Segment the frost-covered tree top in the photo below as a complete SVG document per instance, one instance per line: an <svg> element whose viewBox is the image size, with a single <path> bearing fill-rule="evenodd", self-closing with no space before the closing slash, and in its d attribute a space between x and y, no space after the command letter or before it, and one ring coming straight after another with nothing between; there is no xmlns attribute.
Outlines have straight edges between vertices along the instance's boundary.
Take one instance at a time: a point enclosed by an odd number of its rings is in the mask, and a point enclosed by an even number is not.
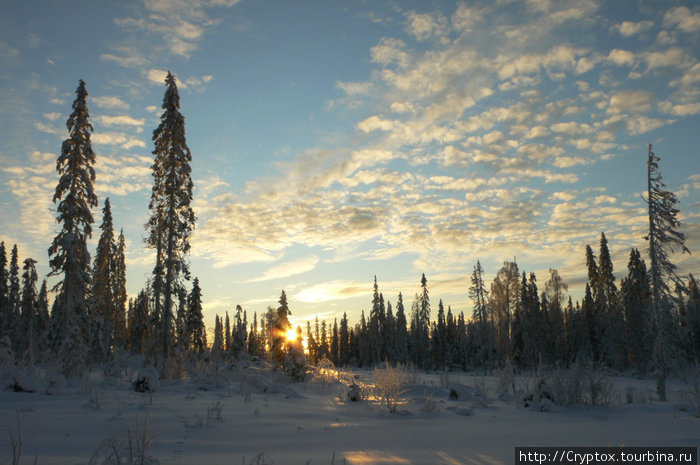
<svg viewBox="0 0 700 465"><path fill-rule="evenodd" d="M649 242L649 251L651 262L652 286L656 301L671 294L668 281L685 290L685 286L676 273L677 266L669 260L669 253L673 253L674 249L690 253L685 244L685 235L679 231L680 222L677 217L679 210L675 207L678 201L674 192L667 190L660 173L658 163L660 159L652 150L652 144L649 144L648 159L648 196L649 234L645 237Z"/></svg>
<svg viewBox="0 0 700 465"><path fill-rule="evenodd" d="M61 153L57 160L56 168L59 175L59 180L53 199L54 203L58 202L57 211L57 222L63 226L49 249L50 262L52 276L64 272L64 282L71 280L85 284L88 280L87 272L90 259L86 244L87 238L91 237L93 219L91 208L96 207L98 203L94 190L95 172L94 168L95 154L92 149L90 135L93 129L89 121L89 113L86 103L87 93L84 81L80 80L76 92L77 96L72 106L73 110L66 123L70 136L63 142Z"/></svg>

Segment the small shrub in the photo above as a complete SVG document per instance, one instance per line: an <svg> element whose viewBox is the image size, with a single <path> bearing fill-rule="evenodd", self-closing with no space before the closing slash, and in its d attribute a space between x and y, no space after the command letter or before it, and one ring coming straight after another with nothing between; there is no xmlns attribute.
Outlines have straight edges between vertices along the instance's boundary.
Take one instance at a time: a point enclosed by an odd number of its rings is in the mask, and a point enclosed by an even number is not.
<svg viewBox="0 0 700 465"><path fill-rule="evenodd" d="M434 414L439 412L439 407L437 402L433 398L432 394L427 397L427 398L423 406L420 408L420 412L426 414Z"/></svg>
<svg viewBox="0 0 700 465"><path fill-rule="evenodd" d="M154 465L159 464L159 459L149 455L148 452L155 442L155 433L151 428L149 422L149 416L150 410L147 410L145 419L143 425L139 424L138 413L136 416L135 425L129 425L126 432L119 434L113 433L110 437L105 439L102 443L95 451L89 461L89 465Z"/></svg>
<svg viewBox="0 0 700 465"><path fill-rule="evenodd" d="M406 367L402 365L393 366L387 362L384 368L376 367L374 373L374 378L377 395L389 413L396 413L401 396L405 391L403 388L406 382L407 377L406 372Z"/></svg>

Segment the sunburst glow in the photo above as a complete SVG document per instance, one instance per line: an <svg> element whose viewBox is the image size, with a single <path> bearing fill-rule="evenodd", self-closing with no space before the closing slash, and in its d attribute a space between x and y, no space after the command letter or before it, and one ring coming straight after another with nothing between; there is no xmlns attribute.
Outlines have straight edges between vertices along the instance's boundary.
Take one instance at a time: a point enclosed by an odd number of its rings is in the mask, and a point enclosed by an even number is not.
<svg viewBox="0 0 700 465"><path fill-rule="evenodd" d="M292 328L290 328L285 334L286 339L288 342L292 342L296 341L297 337L297 333L296 329Z"/></svg>

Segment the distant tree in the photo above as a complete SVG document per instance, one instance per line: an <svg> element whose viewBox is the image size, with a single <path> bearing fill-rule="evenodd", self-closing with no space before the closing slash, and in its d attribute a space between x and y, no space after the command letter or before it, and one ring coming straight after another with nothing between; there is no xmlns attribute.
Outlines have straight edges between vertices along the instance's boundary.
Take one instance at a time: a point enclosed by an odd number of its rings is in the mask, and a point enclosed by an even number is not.
<svg viewBox="0 0 700 465"><path fill-rule="evenodd" d="M37 347L40 358L43 359L46 357L46 353L49 347L48 340L50 323L49 312L48 292L45 278L42 282L39 293L37 297L37 332L39 335L38 343Z"/></svg>
<svg viewBox="0 0 700 465"><path fill-rule="evenodd" d="M431 309L429 293L426 276L422 274L420 285L420 292L416 297L415 304L412 309L411 335L413 350L413 359L418 366L422 368L429 368L430 362L430 317Z"/></svg>
<svg viewBox="0 0 700 465"><path fill-rule="evenodd" d="M337 318L336 318L333 325L332 329L330 345L330 359L335 365L339 365L339 331L338 327Z"/></svg>
<svg viewBox="0 0 700 465"><path fill-rule="evenodd" d="M38 276L35 268L36 260L27 257L24 262L22 281L21 316L21 326L22 330L21 349L24 354L24 359L27 360L30 366L34 364L37 360L38 349L41 339L40 326L38 312L38 302L36 284L38 280Z"/></svg>
<svg viewBox="0 0 700 465"><path fill-rule="evenodd" d="M9 275L7 268L7 259L4 241L0 243L0 338L7 336L12 338L11 329L11 322L12 314L10 309L8 297L9 291L8 281Z"/></svg>
<svg viewBox="0 0 700 465"><path fill-rule="evenodd" d="M220 318L218 314L215 316L214 337L212 347L212 353L219 357L223 356L224 350L224 346L223 325Z"/></svg>
<svg viewBox="0 0 700 465"><path fill-rule="evenodd" d="M562 279L557 270L550 269L550 278L545 284L545 294L548 302L547 306L543 306L543 310L547 312L547 318L551 334L550 341L552 345L551 350L551 362L554 363L564 360L566 355L566 336L563 307L564 302L567 297L568 286Z"/></svg>
<svg viewBox="0 0 700 465"><path fill-rule="evenodd" d="M394 336L395 346L395 359L397 363L407 363L409 354L408 347L408 341L407 322L404 307L402 294L399 292L396 308L396 319Z"/></svg>
<svg viewBox="0 0 700 465"><path fill-rule="evenodd" d="M383 334L382 338L384 342L384 359L396 364L396 342L395 338L396 328L396 323L391 302L387 300L385 319L383 329Z"/></svg>
<svg viewBox="0 0 700 465"><path fill-rule="evenodd" d="M475 360L481 367L488 367L491 363L491 356L494 349L490 320L489 310L487 304L487 293L483 277L483 268L478 260L471 277L471 285L469 289L469 296L472 300L474 304L473 311L473 319L475 326L474 339Z"/></svg>
<svg viewBox="0 0 700 465"><path fill-rule="evenodd" d="M69 136L63 143L56 167L60 177L53 199L55 204L58 200L57 213L57 222L61 224L61 228L48 250L51 270L50 276L63 275L63 279L56 284L54 290L58 292L54 309L54 349L62 365L62 372L67 375L81 374L85 361L87 330L86 322L89 311L86 304L90 286L90 256L87 246L87 239L91 237L93 217L90 209L97 206L97 198L94 191L95 172L94 168L95 156L91 146L90 134L93 129L89 121L89 113L86 103L87 93L84 82L80 80L76 91L77 97L72 106L73 110L67 121Z"/></svg>
<svg viewBox="0 0 700 465"><path fill-rule="evenodd" d="M201 353L206 349L207 345L206 331L203 323L202 304L202 293L199 284L199 280L195 276L192 288L188 298L188 308L185 326L185 331L188 348L197 353Z"/></svg>
<svg viewBox="0 0 700 465"><path fill-rule="evenodd" d="M102 231L97 246L92 275L92 305L90 318L91 340L93 358L98 361L104 361L108 351L113 342L114 315L115 311L114 284L114 279L116 247L110 201L106 197L103 209L103 221L100 227Z"/></svg>
<svg viewBox="0 0 700 465"><path fill-rule="evenodd" d="M599 261L595 295L597 299L596 304L601 320L600 328L602 351L607 362L611 366L618 369L623 369L625 361L624 350L624 318L620 295L615 283L615 278L613 272L613 265L608 247L608 242L605 234L601 232Z"/></svg>
<svg viewBox="0 0 700 465"><path fill-rule="evenodd" d="M319 345L319 352L320 358L329 358L330 347L329 346L327 326L325 319L321 323L321 329Z"/></svg>
<svg viewBox="0 0 700 465"><path fill-rule="evenodd" d="M123 229L122 229L118 238L113 262L114 266L112 276L113 296L114 300L113 327L113 338L115 346L123 348L127 346L126 310L127 296L126 284L125 239Z"/></svg>
<svg viewBox="0 0 700 465"><path fill-rule="evenodd" d="M129 318L129 345L132 352L143 355L147 354L148 348L148 340L150 335L149 326L149 314L150 288L147 288L139 292L131 307Z"/></svg>
<svg viewBox="0 0 700 465"><path fill-rule="evenodd" d="M347 315L344 311L343 317L341 320L339 331L339 340L338 344L339 358L339 364L343 365L343 366L348 364L350 360L349 337L349 327L348 322Z"/></svg>
<svg viewBox="0 0 700 465"><path fill-rule="evenodd" d="M689 356L690 362L696 364L700 362L700 289L697 281L691 273L688 277L688 287L687 316L689 352Z"/></svg>
<svg viewBox="0 0 700 465"><path fill-rule="evenodd" d="M237 357L245 352L247 337L248 337L247 330L247 316L245 310L239 305L237 305L234 317L234 322L231 331L232 332L231 339L231 352Z"/></svg>
<svg viewBox="0 0 700 465"><path fill-rule="evenodd" d="M514 310L518 300L519 278L519 270L516 261L506 261L496 275L491 285L491 291L489 297L489 306L495 321L496 339L499 354L503 357L512 357L511 329Z"/></svg>
<svg viewBox="0 0 700 465"><path fill-rule="evenodd" d="M155 160L152 169L154 181L149 207L150 213L146 228L148 232L146 242L149 247L156 249L156 265L154 269L154 288L156 312L160 319L158 336L161 347L161 355L167 359L173 342L173 297L176 293L181 277L189 278L188 264L185 257L190 251L190 237L195 225L195 215L191 206L193 185L190 165L192 158L185 137L185 120L180 111L180 99L175 78L169 71L165 79L166 89L162 104L163 112L160 125L155 129L153 135Z"/></svg>
<svg viewBox="0 0 700 465"><path fill-rule="evenodd" d="M629 275L621 281L621 288L625 318L625 345L627 349L627 356L628 362L633 368L642 373L646 372L651 354L649 349L653 347L654 337L651 331L650 311L651 299L648 275L646 265L638 249L632 249L630 255L627 267Z"/></svg>
<svg viewBox="0 0 700 465"><path fill-rule="evenodd" d="M21 292L19 272L19 262L17 244L12 247L9 274L9 292L8 296L9 316L9 324L12 343L15 350L19 349L21 334L20 320L21 304Z"/></svg>
<svg viewBox="0 0 700 465"><path fill-rule="evenodd" d="M229 353L232 352L232 340L231 327L229 314L227 310L225 314L224 333L224 350Z"/></svg>
<svg viewBox="0 0 700 465"><path fill-rule="evenodd" d="M654 346L653 360L657 381L657 395L661 401L666 401L666 380L674 361L675 331L672 310L674 298L669 283L674 284L685 291L685 286L676 273L677 266L671 262L669 255L676 247L683 252L691 253L685 245L685 235L679 231L680 223L677 217L679 211L676 207L677 199L675 194L667 189L662 180L658 165L660 159L654 153L650 142L648 152L648 188L647 195L649 226L649 234L645 237L649 242L650 268L652 296L652 305L655 322L656 338Z"/></svg>
<svg viewBox="0 0 700 465"><path fill-rule="evenodd" d="M382 336L384 315L383 313L382 304L380 301L380 293L378 288L377 278L375 274L374 279L372 304L370 312L368 325L369 347L369 353L370 363L373 364L379 363L382 359Z"/></svg>
<svg viewBox="0 0 700 465"><path fill-rule="evenodd" d="M185 348L187 348L186 324L188 308L188 295L186 290L184 287L180 287L178 291L178 304L175 322L176 343Z"/></svg>
<svg viewBox="0 0 700 465"><path fill-rule="evenodd" d="M274 315L272 341L271 350L270 350L272 361L280 368L284 366L286 355L286 333L291 327L288 317L291 313L288 306L287 297L285 292L283 289L279 301L280 306L277 309Z"/></svg>
<svg viewBox="0 0 700 465"><path fill-rule="evenodd" d="M435 367L444 370L448 369L448 351L447 326L443 302L440 298L438 305L437 321L435 325L435 335L432 342L432 345L434 349L434 356L433 356Z"/></svg>

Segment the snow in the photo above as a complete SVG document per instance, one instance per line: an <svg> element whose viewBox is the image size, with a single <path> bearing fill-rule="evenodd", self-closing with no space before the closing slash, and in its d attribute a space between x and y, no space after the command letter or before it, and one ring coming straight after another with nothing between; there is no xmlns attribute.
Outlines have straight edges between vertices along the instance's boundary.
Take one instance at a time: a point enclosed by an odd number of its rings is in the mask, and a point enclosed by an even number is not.
<svg viewBox="0 0 700 465"><path fill-rule="evenodd" d="M86 464L106 438L125 436L129 424L132 432L147 423L156 441L146 453L163 464L347 464L513 464L514 446L700 446L700 420L683 407L682 382L669 382L670 402L653 402L654 380L619 377L613 379L614 404L611 408L589 407L566 408L549 403L547 411L521 405L520 399L529 380L521 375L515 376L516 393L499 399L497 377L450 372L449 377L419 372L415 384L407 386L397 412L390 415L372 394L365 401L351 402L344 397L348 386L327 380L290 383L258 366L217 373L215 382L204 383L200 380L161 381L156 392L134 393L130 372L119 378L106 378L99 372L67 383L58 395L47 395L43 389L33 393L4 390L0 392L0 463L12 463L8 432L17 433L16 411L20 418L25 462L30 463L38 452L38 464ZM346 376L365 389L372 388L374 371L356 370ZM461 395L450 400L450 385Z"/></svg>

